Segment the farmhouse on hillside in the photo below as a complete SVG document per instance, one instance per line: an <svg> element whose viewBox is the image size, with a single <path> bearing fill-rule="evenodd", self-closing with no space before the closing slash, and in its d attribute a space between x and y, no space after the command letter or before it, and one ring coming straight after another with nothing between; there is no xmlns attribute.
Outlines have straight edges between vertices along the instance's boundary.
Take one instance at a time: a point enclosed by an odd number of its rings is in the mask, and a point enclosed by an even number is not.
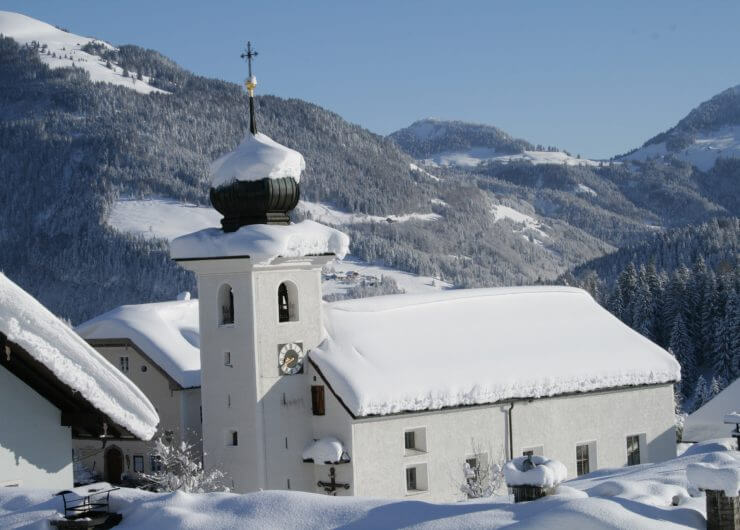
<svg viewBox="0 0 740 530"><path fill-rule="evenodd" d="M4 405L0 420L0 486L66 489L73 487L73 437L86 438L100 450L110 440L149 440L154 435L159 418L153 406L135 385L102 357L69 327L22 289L0 273L0 402Z"/></svg>
<svg viewBox="0 0 740 530"><path fill-rule="evenodd" d="M321 269L327 263L348 253L349 238L338 230L310 221L291 223L289 213L298 203L301 172L305 166L302 155L257 132L252 94L257 81L250 76L250 130L237 149L212 163L211 204L224 215L222 229L210 228L180 237L171 243L171 258L198 275L204 466L221 466L231 477L234 490L289 489L333 494L391 497L417 496L423 500L447 501L459 498L465 464L476 467L521 454L545 454L565 463L571 477L601 468L665 460L675 456L673 384L680 379L679 365L671 355L618 321L581 289L549 287L456 290L423 296L400 295L324 304L321 297Z"/></svg>

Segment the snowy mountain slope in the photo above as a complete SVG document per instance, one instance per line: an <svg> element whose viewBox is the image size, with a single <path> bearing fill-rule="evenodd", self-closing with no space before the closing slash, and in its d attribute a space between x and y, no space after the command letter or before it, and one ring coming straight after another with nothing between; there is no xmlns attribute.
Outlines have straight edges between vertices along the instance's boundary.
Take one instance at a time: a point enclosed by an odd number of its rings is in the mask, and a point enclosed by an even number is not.
<svg viewBox="0 0 740 530"><path fill-rule="evenodd" d="M483 164L492 162L507 163L515 161L525 161L536 165L543 164L564 164L572 166L598 166L602 162L574 157L562 151L541 151L527 150L517 154L502 154L493 149L485 147L474 147L466 151L451 152L447 151L434 154L422 160L424 164L432 166L454 166L470 168Z"/></svg>
<svg viewBox="0 0 740 530"><path fill-rule="evenodd" d="M639 148L619 158L627 160L644 160L654 158L661 159L670 156L687 161L703 171L711 169L718 158L740 158L740 84L724 91L699 105L673 127L649 140Z"/></svg>
<svg viewBox="0 0 740 530"><path fill-rule="evenodd" d="M437 504L415 500L388 500L357 497L346 498L289 491L270 491L241 495L226 493L191 494L187 493L159 493L123 488L111 495L111 509L124 515L117 529L158 530L187 527L264 529L281 528L341 528L364 529L410 527L432 529L567 528L571 530L595 530L625 528L678 529L706 527L705 495L690 496L686 475L687 466L697 463L709 464L728 458L740 458L736 451L727 451L723 444L713 443L694 447L678 458L659 464L647 464L617 469L601 470L561 484L553 495L540 500L515 504L506 495L448 504ZM7 528L42 528L48 519L63 511L62 499L53 491L16 488L0 488L0 526Z"/></svg>
<svg viewBox="0 0 740 530"><path fill-rule="evenodd" d="M88 72L92 82L102 82L126 87L143 94L155 92L162 93L166 92L150 85L148 76L142 76L141 80L136 79L136 72L132 72L130 77L124 77L122 68L112 64L110 68L106 67L106 61L80 49L88 43L98 44L110 50L116 49L109 44L99 40L73 34L22 14L0 10L0 34L12 38L23 45L38 45L37 51L41 60L51 68L76 67Z"/></svg>

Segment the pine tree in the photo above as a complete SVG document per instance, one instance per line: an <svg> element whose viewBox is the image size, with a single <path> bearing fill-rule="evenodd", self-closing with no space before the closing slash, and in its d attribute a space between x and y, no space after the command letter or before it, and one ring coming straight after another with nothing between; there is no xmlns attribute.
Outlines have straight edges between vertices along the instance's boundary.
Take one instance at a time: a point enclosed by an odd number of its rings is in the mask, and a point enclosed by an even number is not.
<svg viewBox="0 0 740 530"><path fill-rule="evenodd" d="M740 316L738 310L738 297L734 291L728 296L724 311L724 315L717 323L714 335L713 364L712 365L715 375L723 377L726 381L732 381L740 375Z"/></svg>
<svg viewBox="0 0 740 530"><path fill-rule="evenodd" d="M718 394L719 394L724 387L723 381L721 377L716 376L712 378L709 388L707 402L713 398Z"/></svg>
<svg viewBox="0 0 740 530"><path fill-rule="evenodd" d="M673 326L670 342L670 350L676 358L681 366L682 376L681 389L684 396L688 397L690 388L691 389L696 378L696 366L694 362L691 345L683 319L680 314L677 316Z"/></svg>
<svg viewBox="0 0 740 530"><path fill-rule="evenodd" d="M694 395L693 410L696 410L706 403L709 399L709 390L703 375L699 375L696 385L696 389Z"/></svg>

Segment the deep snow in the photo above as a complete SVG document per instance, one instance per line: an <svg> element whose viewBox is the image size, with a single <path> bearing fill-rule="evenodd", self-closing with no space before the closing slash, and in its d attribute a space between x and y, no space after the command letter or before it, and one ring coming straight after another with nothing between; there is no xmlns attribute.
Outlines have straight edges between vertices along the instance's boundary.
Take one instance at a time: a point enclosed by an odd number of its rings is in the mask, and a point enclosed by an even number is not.
<svg viewBox="0 0 740 530"><path fill-rule="evenodd" d="M324 528L366 529L411 527L441 529L478 528L500 529L514 525L518 528L565 528L572 530L658 528L705 528L705 500L701 492L692 498L689 494L685 468L692 463L712 463L726 457L740 458L737 452L706 452L723 449L720 444L707 444L673 460L657 464L648 464L616 469L604 469L561 484L554 495L537 501L513 504L508 496L445 504L437 504L410 499L392 500L330 496L286 491L268 491L243 495L227 493L196 494L174 493L152 493L124 488L111 495L111 508L124 516L120 529L163 530L178 528L243 528L247 529ZM0 489L0 528L47 528L46 520L62 510L62 498L53 496L51 491L14 488Z"/></svg>

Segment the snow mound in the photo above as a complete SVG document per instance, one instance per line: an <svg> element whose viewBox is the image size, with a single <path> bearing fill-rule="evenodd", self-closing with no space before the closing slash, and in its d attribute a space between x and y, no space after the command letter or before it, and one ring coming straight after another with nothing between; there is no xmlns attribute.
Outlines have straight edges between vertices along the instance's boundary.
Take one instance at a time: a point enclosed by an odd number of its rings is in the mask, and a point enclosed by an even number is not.
<svg viewBox="0 0 740 530"><path fill-rule="evenodd" d="M305 168L305 162L303 156L296 151L276 142L261 132L254 135L248 132L244 139L234 151L226 154L219 158L211 164L210 169L212 177L211 186L215 188L228 184L236 180L241 181L256 181L266 178L275 179L289 177L299 183L301 173Z"/></svg>
<svg viewBox="0 0 740 530"><path fill-rule="evenodd" d="M680 379L680 366L670 354L622 323L599 305L583 290L564 287L533 287L451 290L415 295L405 294L335 302L324 305L326 339L308 355L355 416L380 415L398 412L490 403L516 398L532 398L618 387L675 382Z"/></svg>
<svg viewBox="0 0 740 530"><path fill-rule="evenodd" d="M214 257L248 257L258 264L267 264L279 257L288 258L333 254L341 259L349 252L349 237L342 232L309 220L285 226L263 224L243 226L234 232L228 233L216 228L210 228L179 237L172 241L170 250L172 259L194 259Z"/></svg>
<svg viewBox="0 0 740 530"><path fill-rule="evenodd" d="M524 456L515 458L504 465L503 472L508 486L530 485L546 488L554 487L567 478L567 470L564 464L556 460L552 460L541 456L533 455L530 457ZM525 469L525 462L531 458L531 463L536 464L534 468Z"/></svg>
<svg viewBox="0 0 740 530"><path fill-rule="evenodd" d="M695 488L701 490L706 490L723 491L727 497L737 497L740 490L740 461L728 454L716 453L717 457L715 462L692 463L687 466L687 477L690 485Z"/></svg>
<svg viewBox="0 0 740 530"><path fill-rule="evenodd" d="M725 416L735 411L740 403L740 379L737 379L709 401L686 418L682 436L683 441L698 442L712 439L729 437L735 426L729 423L725 423Z"/></svg>
<svg viewBox="0 0 740 530"><path fill-rule="evenodd" d="M155 238L161 238L170 241L175 238L201 229L212 227L220 227L221 214L211 207L201 206L163 198L143 199L121 198L114 203L106 221L108 225L121 232L140 235L148 239Z"/></svg>
<svg viewBox="0 0 740 530"><path fill-rule="evenodd" d="M106 67L106 62L99 57L82 51L81 47L91 42L100 44L110 49L115 49L111 45L99 40L81 36L61 30L51 25L33 18L17 13L5 11L0 11L0 34L12 38L22 45L29 44L35 41L41 46L46 45L49 53L40 53L39 58L51 68L73 67L83 69L89 73L92 82L102 82L122 86L143 94L148 94L154 92L167 94L169 93L150 85L148 76L142 76L142 80L135 79L136 73L132 72L133 77L124 77L122 68L114 65L110 68Z"/></svg>
<svg viewBox="0 0 740 530"><path fill-rule="evenodd" d="M86 339L129 339L183 388L200 387L200 345L199 322L199 303L197 299L189 299L189 292L187 297L177 301L120 306L79 325L75 330Z"/></svg>
<svg viewBox="0 0 740 530"><path fill-rule="evenodd" d="M302 457L304 461L312 461L317 465L329 463L339 463L345 450L341 441L334 437L326 437L314 441L309 444L302 453Z"/></svg>
<svg viewBox="0 0 740 530"><path fill-rule="evenodd" d="M0 272L0 329L10 341L22 347L37 361L44 364L61 382L78 392L101 412L139 438L149 440L154 435L159 419L157 412L145 395L125 376L90 346L68 326L56 317L40 303Z"/></svg>

